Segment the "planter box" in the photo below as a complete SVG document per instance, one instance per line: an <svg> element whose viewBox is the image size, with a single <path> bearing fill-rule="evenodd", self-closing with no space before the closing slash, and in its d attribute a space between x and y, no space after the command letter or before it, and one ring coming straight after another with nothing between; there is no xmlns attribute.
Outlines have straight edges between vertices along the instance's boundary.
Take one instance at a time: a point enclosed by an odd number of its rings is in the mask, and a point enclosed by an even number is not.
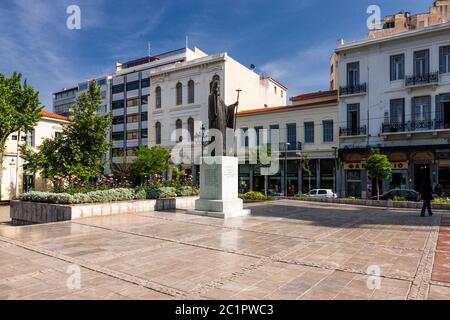
<svg viewBox="0 0 450 320"><path fill-rule="evenodd" d="M191 209L195 207L195 202L199 197L185 197L178 198L151 200L140 200L120 202L67 205L52 204L20 201L16 200L11 201L10 217L14 225L38 224L58 222L98 216L105 216L122 214L139 213L158 211L182 209Z"/></svg>
<svg viewBox="0 0 450 320"><path fill-rule="evenodd" d="M342 199L320 198L308 198L287 198L288 200L307 201L312 202L331 203L346 204L355 205L370 206L392 208L400 208L417 209L422 210L423 202L396 201L387 201L379 200L381 201L373 200L358 200ZM439 210L450 210L450 204L440 204L432 203L432 208Z"/></svg>

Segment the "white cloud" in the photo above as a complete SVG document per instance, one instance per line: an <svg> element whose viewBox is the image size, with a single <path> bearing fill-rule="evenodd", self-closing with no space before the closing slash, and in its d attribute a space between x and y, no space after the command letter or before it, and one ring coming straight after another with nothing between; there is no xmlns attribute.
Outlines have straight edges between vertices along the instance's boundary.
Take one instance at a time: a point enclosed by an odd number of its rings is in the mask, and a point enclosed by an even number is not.
<svg viewBox="0 0 450 320"><path fill-rule="evenodd" d="M268 62L262 65L260 69L267 76L271 76L279 81L288 87L290 96L293 96L303 92L307 92L321 90L329 90L329 59L334 49L332 45L333 41L324 44L314 45L298 51L292 55L288 56Z"/></svg>

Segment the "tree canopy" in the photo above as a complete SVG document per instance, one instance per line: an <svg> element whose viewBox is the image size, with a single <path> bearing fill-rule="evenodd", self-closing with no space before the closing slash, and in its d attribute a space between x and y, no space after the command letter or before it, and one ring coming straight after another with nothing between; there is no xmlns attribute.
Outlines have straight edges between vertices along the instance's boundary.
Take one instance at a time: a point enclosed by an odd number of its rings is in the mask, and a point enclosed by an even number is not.
<svg viewBox="0 0 450 320"><path fill-rule="evenodd" d="M158 145L150 148L146 146L140 146L136 152L136 158L133 162L132 166L134 174L138 177L142 179L142 178L149 177L155 174L161 174L167 170L170 156L168 151L163 147Z"/></svg>
<svg viewBox="0 0 450 320"><path fill-rule="evenodd" d="M379 149L375 148L371 150L371 154L367 160L366 165L366 169L370 177L375 178L377 182L377 194L379 200L379 192L380 188L379 183L380 180L384 180L390 177L392 173L392 167L390 162L387 156L383 154L381 154Z"/></svg>
<svg viewBox="0 0 450 320"><path fill-rule="evenodd" d="M62 137L49 139L45 140L35 153L30 148L23 147L23 157L28 163L28 170L33 171L40 171L44 177L50 178L54 176L64 176L75 175L83 180L87 180L96 176L103 170L105 163L105 156L109 149L110 145L105 138L111 129L112 123L112 118L110 114L106 115L98 114L98 110L101 103L101 91L94 81L90 83L88 90L80 95L72 111L73 118L71 122L64 126Z"/></svg>

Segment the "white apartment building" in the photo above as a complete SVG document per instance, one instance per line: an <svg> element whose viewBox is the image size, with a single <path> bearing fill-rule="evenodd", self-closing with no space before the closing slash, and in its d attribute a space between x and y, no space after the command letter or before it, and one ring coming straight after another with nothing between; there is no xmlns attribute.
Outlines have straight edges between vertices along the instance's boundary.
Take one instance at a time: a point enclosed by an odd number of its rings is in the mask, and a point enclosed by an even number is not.
<svg viewBox="0 0 450 320"><path fill-rule="evenodd" d="M46 138L53 138L63 132L63 125L69 123L68 118L55 114L44 111L41 111L41 118L32 131L27 133L26 132L14 133L7 140L5 156L3 164L2 194L0 200L10 200L15 198L23 192L33 190L42 191L47 189L47 181L39 176L32 173L27 172L26 165L20 155L19 146L26 144L33 148L38 148Z"/></svg>
<svg viewBox="0 0 450 320"><path fill-rule="evenodd" d="M374 183L370 180L364 167L364 162L370 152L370 148L377 147L387 154L392 164L393 172L391 179L384 182L383 191L395 188L407 188L419 190L426 179L430 178L435 186L440 183L446 192L450 190L450 23L439 23L428 26L407 29L402 32L382 34L360 41L339 44L331 60L331 85L339 89L340 156L342 160L343 179L341 185L341 195L367 198L374 193ZM441 4L446 1L436 1Z"/></svg>

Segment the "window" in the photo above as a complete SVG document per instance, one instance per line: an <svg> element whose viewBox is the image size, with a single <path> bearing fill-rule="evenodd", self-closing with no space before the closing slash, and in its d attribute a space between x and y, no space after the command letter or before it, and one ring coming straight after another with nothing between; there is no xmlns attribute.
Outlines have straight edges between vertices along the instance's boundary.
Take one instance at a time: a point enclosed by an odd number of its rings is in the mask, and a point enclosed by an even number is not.
<svg viewBox="0 0 450 320"><path fill-rule="evenodd" d="M101 97L102 99L106 99L106 93L107 95L106 91L102 91L101 93Z"/></svg>
<svg viewBox="0 0 450 320"><path fill-rule="evenodd" d="M429 74L429 50L424 50L420 51L414 52L414 75L417 76L423 76Z"/></svg>
<svg viewBox="0 0 450 320"><path fill-rule="evenodd" d="M360 82L359 66L359 62L354 62L356 63L351 63L347 64L347 85L349 88L353 88L358 86Z"/></svg>
<svg viewBox="0 0 450 320"><path fill-rule="evenodd" d="M193 118L189 118L188 121L188 129L190 136L191 142L195 141L194 140L194 137L195 123Z"/></svg>
<svg viewBox="0 0 450 320"><path fill-rule="evenodd" d="M150 78L143 78L141 81L141 88L146 88L150 86Z"/></svg>
<svg viewBox="0 0 450 320"><path fill-rule="evenodd" d="M416 97L412 99L412 104L413 108L412 111L412 115L413 129L415 130L426 129L430 129L431 123L431 96L425 96L423 97Z"/></svg>
<svg viewBox="0 0 450 320"><path fill-rule="evenodd" d="M17 141L17 135L12 135L11 138L12 141Z"/></svg>
<svg viewBox="0 0 450 320"><path fill-rule="evenodd" d="M450 46L445 46L447 47L440 47L440 73L450 73Z"/></svg>
<svg viewBox="0 0 450 320"><path fill-rule="evenodd" d="M124 101L122 100L112 101L112 107L111 105L112 110L114 110L124 108Z"/></svg>
<svg viewBox="0 0 450 320"><path fill-rule="evenodd" d="M27 138L26 136L22 136L20 137L22 142L24 142L28 139Z"/></svg>
<svg viewBox="0 0 450 320"><path fill-rule="evenodd" d="M358 135L360 120L360 105L359 103L357 104L351 104L347 105L347 127L349 130L351 135Z"/></svg>
<svg viewBox="0 0 450 320"><path fill-rule="evenodd" d="M141 98L141 105L147 105L148 103L148 99L149 95L143 95Z"/></svg>
<svg viewBox="0 0 450 320"><path fill-rule="evenodd" d="M277 92L277 88L278 87L274 86L274 93L276 96Z"/></svg>
<svg viewBox="0 0 450 320"><path fill-rule="evenodd" d="M128 82L126 86L128 92L129 91L138 90L139 88L139 81L135 81L131 82Z"/></svg>
<svg viewBox="0 0 450 320"><path fill-rule="evenodd" d="M124 122L124 116L117 116L113 117L113 125L123 124Z"/></svg>
<svg viewBox="0 0 450 320"><path fill-rule="evenodd" d="M123 141L124 139L124 132L113 132L112 135L112 140L115 141Z"/></svg>
<svg viewBox="0 0 450 320"><path fill-rule="evenodd" d="M136 130L132 130L134 131L128 131L127 134L127 140L134 140L138 139L138 131Z"/></svg>
<svg viewBox="0 0 450 320"><path fill-rule="evenodd" d="M155 127L155 144L160 145L162 140L161 139L161 124L160 122L156 122Z"/></svg>
<svg viewBox="0 0 450 320"><path fill-rule="evenodd" d="M393 124L398 124L396 123L403 124L405 121L405 99L394 99L390 101L390 123Z"/></svg>
<svg viewBox="0 0 450 320"><path fill-rule="evenodd" d="M139 116L138 114L134 114L132 115L128 115L127 118L127 123L134 123L139 121Z"/></svg>
<svg viewBox="0 0 450 320"><path fill-rule="evenodd" d="M142 129L141 132L141 139L147 139L148 137L148 129Z"/></svg>
<svg viewBox="0 0 450 320"><path fill-rule="evenodd" d="M182 125L182 121L181 119L177 119L175 124L177 132L177 137L178 135L177 141L180 142L183 140L182 137L182 131L181 133Z"/></svg>
<svg viewBox="0 0 450 320"><path fill-rule="evenodd" d="M142 112L141 115L141 121L147 121L148 119L148 112Z"/></svg>
<svg viewBox="0 0 450 320"><path fill-rule="evenodd" d="M404 54L398 54L400 55L395 55L390 57L390 79L391 81L400 80L404 79L404 58L405 58Z"/></svg>
<svg viewBox="0 0 450 320"><path fill-rule="evenodd" d="M323 142L327 143L328 142L333 142L334 140L334 121L332 120L324 120L322 124L323 126Z"/></svg>
<svg viewBox="0 0 450 320"><path fill-rule="evenodd" d="M101 80L97 80L97 85L100 86L106 85L106 79L99 79Z"/></svg>
<svg viewBox="0 0 450 320"><path fill-rule="evenodd" d="M262 144L262 136L259 136L263 134L262 133L263 127L262 126L258 126L254 128L256 133L256 140L257 146L261 146Z"/></svg>
<svg viewBox="0 0 450 320"><path fill-rule="evenodd" d="M279 125L270 125L269 130L269 144L275 143L279 143Z"/></svg>
<svg viewBox="0 0 450 320"><path fill-rule="evenodd" d="M177 83L176 88L176 105L181 105L183 103L182 94L182 85L181 83Z"/></svg>
<svg viewBox="0 0 450 320"><path fill-rule="evenodd" d="M155 90L155 107L156 109L160 109L162 105L161 94L161 87L158 86Z"/></svg>
<svg viewBox="0 0 450 320"><path fill-rule="evenodd" d="M248 128L244 127L246 128L241 128L241 135L242 133L241 139L242 139L241 141L241 145L247 147L249 146L248 129Z"/></svg>
<svg viewBox="0 0 450 320"><path fill-rule="evenodd" d="M122 148L113 148L112 151L112 157L122 157L124 153L124 149Z"/></svg>
<svg viewBox="0 0 450 320"><path fill-rule="evenodd" d="M27 131L26 138L26 143L28 146L35 147L35 131L34 128L32 131L28 132Z"/></svg>
<svg viewBox="0 0 450 320"><path fill-rule="evenodd" d="M84 91L88 89L88 84L86 81L85 83L81 83L79 86L79 91Z"/></svg>
<svg viewBox="0 0 450 320"><path fill-rule="evenodd" d="M57 139L61 139L63 136L63 132L55 132L55 138Z"/></svg>
<svg viewBox="0 0 450 320"><path fill-rule="evenodd" d="M305 122L304 125L304 137L305 143L314 143L314 122Z"/></svg>
<svg viewBox="0 0 450 320"><path fill-rule="evenodd" d="M297 131L296 124L294 123L291 124L287 124L286 126L287 132L286 130L287 134L286 140L288 144L289 142L288 149L289 150L296 150L297 140Z"/></svg>
<svg viewBox="0 0 450 320"><path fill-rule="evenodd" d="M119 85L114 85L112 88L112 94L116 94L124 92L124 84L117 84Z"/></svg>
<svg viewBox="0 0 450 320"><path fill-rule="evenodd" d="M281 91L281 98L284 98L284 91L283 90L279 90Z"/></svg>
<svg viewBox="0 0 450 320"><path fill-rule="evenodd" d="M140 99L138 98L132 98L127 100L127 106L128 108L133 107L139 106Z"/></svg>
<svg viewBox="0 0 450 320"><path fill-rule="evenodd" d="M193 80L190 80L188 83L188 103L190 104L194 103L195 97L195 84Z"/></svg>
<svg viewBox="0 0 450 320"><path fill-rule="evenodd" d="M126 150L126 155L129 156L134 156L136 155L137 147L128 147Z"/></svg>

